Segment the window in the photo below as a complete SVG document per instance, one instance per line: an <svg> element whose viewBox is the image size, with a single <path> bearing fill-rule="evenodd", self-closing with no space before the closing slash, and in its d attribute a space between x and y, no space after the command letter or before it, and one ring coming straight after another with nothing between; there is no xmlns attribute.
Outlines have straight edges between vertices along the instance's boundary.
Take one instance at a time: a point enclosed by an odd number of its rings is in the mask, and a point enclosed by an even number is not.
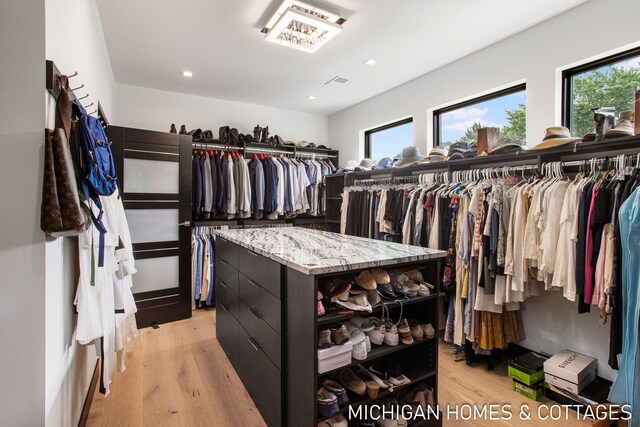
<svg viewBox="0 0 640 427"><path fill-rule="evenodd" d="M626 52L563 71L563 124L571 130L574 136L581 136L594 131L593 108L610 107L615 107L617 115L622 111L634 109L635 90L640 84L640 47Z"/></svg>
<svg viewBox="0 0 640 427"><path fill-rule="evenodd" d="M501 129L502 136L516 138L526 138L526 85L522 84L517 86L434 111L434 145L440 145L448 148L452 143L460 141L471 143L476 141L477 129L483 127L497 127Z"/></svg>
<svg viewBox="0 0 640 427"><path fill-rule="evenodd" d="M412 118L408 118L400 121L365 131L365 157L370 159L379 160L386 157L393 158L400 155L403 148L413 145L413 127Z"/></svg>

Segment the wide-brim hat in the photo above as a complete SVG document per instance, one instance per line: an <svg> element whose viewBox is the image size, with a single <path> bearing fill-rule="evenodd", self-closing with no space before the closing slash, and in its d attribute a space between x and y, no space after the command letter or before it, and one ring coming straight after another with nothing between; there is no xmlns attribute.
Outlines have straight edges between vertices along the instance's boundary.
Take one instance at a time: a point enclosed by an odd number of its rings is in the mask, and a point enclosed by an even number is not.
<svg viewBox="0 0 640 427"><path fill-rule="evenodd" d="M358 166L366 170L370 170L375 166L375 162L373 160L364 158Z"/></svg>
<svg viewBox="0 0 640 427"><path fill-rule="evenodd" d="M491 154L503 154L522 151L524 148L525 143L523 139L507 138L503 138L498 141L498 143L491 152Z"/></svg>
<svg viewBox="0 0 640 427"><path fill-rule="evenodd" d="M393 162L391 158L387 157L383 158L373 167L376 169L384 169L389 168L391 167Z"/></svg>
<svg viewBox="0 0 640 427"><path fill-rule="evenodd" d="M443 147L438 146L433 148L427 157L427 161L432 162L444 161L447 160L448 156L448 150L444 147Z"/></svg>
<svg viewBox="0 0 640 427"><path fill-rule="evenodd" d="M353 169L357 167L358 165L357 161L355 160L348 160L345 165L345 169Z"/></svg>
<svg viewBox="0 0 640 427"><path fill-rule="evenodd" d="M581 141L581 138L572 137L569 129L561 126L551 127L545 130L545 135L541 143L540 143L531 149L536 150L550 148L561 146L567 144Z"/></svg>
<svg viewBox="0 0 640 427"><path fill-rule="evenodd" d="M404 148L401 156L398 162L393 165L397 168L407 167L424 161L424 156L420 152L418 148L414 146L410 146Z"/></svg>

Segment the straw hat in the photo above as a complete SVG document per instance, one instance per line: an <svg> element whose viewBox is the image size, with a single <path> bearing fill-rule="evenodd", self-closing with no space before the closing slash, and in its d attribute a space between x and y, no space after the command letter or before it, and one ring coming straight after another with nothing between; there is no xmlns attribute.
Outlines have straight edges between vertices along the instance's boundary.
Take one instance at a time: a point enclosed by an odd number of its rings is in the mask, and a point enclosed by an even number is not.
<svg viewBox="0 0 640 427"><path fill-rule="evenodd" d="M532 148L535 150L550 148L559 146L567 144L574 142L581 141L581 138L576 138L572 137L569 129L561 126L551 127L545 130L545 135L541 143Z"/></svg>

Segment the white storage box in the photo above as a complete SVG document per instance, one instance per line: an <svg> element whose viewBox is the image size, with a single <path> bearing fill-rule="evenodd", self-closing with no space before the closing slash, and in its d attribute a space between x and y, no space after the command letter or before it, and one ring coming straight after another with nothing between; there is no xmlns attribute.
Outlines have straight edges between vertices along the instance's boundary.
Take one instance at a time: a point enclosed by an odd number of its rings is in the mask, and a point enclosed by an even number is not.
<svg viewBox="0 0 640 427"><path fill-rule="evenodd" d="M318 349L318 373L321 374L350 364L353 345L351 342L347 342L342 345L338 345L323 349Z"/></svg>
<svg viewBox="0 0 640 427"><path fill-rule="evenodd" d="M545 381L549 384L576 394L578 394L583 390L595 379L597 371L593 370L580 383L576 384L563 379L558 377L551 374L545 373Z"/></svg>
<svg viewBox="0 0 640 427"><path fill-rule="evenodd" d="M545 374L549 374L574 384L580 384L589 376L596 371L597 362L594 358L571 351L567 350L563 350L550 358L544 362L544 370Z"/></svg>

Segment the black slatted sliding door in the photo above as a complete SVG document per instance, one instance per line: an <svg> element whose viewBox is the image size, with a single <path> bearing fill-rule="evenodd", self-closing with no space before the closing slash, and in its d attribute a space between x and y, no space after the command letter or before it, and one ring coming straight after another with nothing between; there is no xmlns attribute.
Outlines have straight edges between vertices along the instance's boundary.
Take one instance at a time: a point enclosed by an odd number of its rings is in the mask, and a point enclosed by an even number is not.
<svg viewBox="0 0 640 427"><path fill-rule="evenodd" d="M191 197L191 136L109 126L108 135L113 144L112 148L118 174L120 189L132 239L137 271L133 278L133 291L138 309L137 318L138 328L184 319L191 316L191 245L190 241Z"/></svg>

